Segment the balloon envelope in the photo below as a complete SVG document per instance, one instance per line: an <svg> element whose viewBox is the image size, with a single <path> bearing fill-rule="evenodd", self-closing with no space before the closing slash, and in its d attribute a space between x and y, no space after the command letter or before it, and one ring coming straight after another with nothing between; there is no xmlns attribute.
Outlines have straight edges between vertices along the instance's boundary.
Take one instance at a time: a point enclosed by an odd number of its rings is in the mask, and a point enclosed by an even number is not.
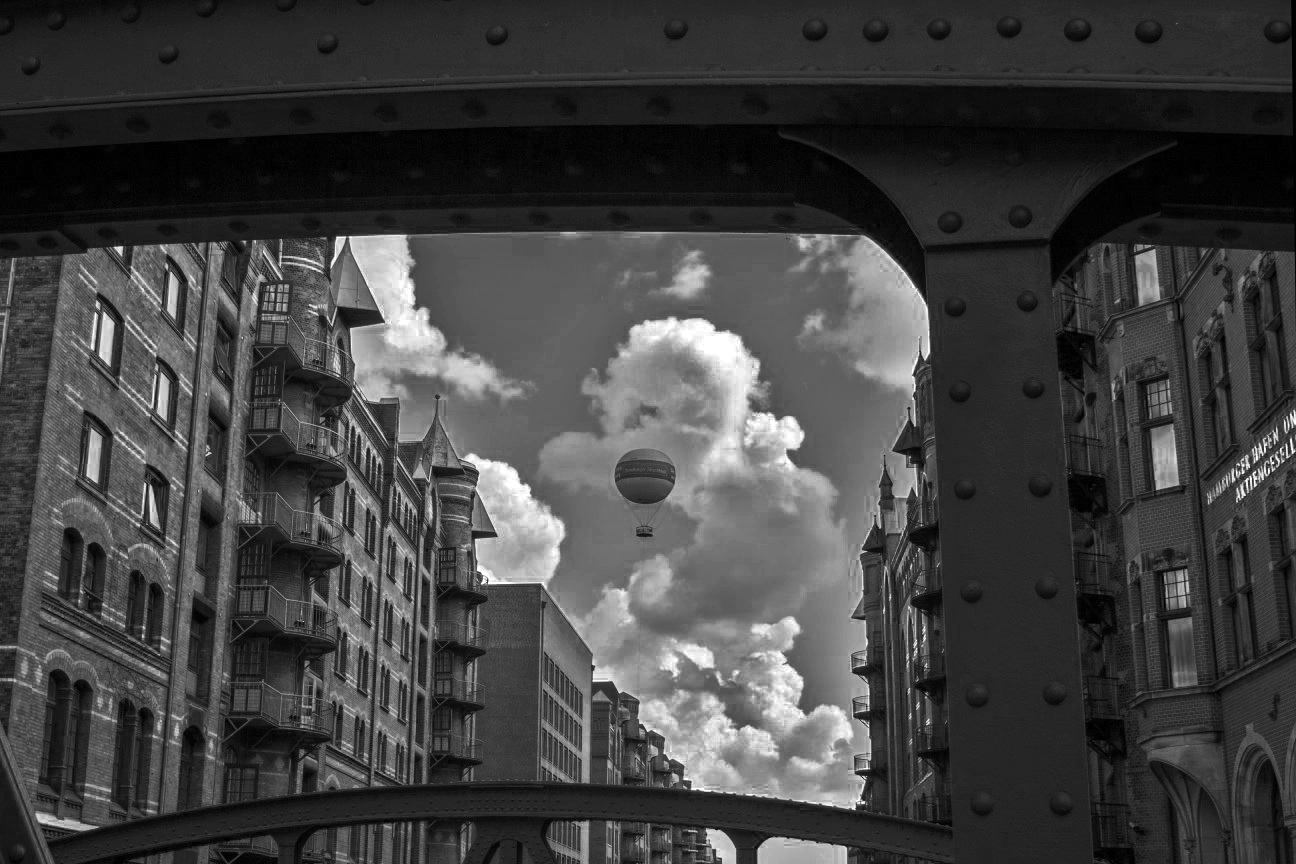
<svg viewBox="0 0 1296 864"><path fill-rule="evenodd" d="M675 480L675 467L667 455L656 449L637 449L628 452L619 459L614 472L614 481L618 491L629 503L650 505L662 502L672 491Z"/></svg>

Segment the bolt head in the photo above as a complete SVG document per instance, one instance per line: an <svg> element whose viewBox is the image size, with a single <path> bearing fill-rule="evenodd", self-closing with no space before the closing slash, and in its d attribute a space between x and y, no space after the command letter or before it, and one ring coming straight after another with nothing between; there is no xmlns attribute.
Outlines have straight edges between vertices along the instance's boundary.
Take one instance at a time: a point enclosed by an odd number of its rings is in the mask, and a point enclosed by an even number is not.
<svg viewBox="0 0 1296 864"><path fill-rule="evenodd" d="M1163 34L1163 29L1161 24L1155 20L1147 19L1140 22L1135 29L1135 36L1141 42L1148 44L1157 42Z"/></svg>
<svg viewBox="0 0 1296 864"><path fill-rule="evenodd" d="M970 804L972 811L978 815L988 815L994 810L994 801L992 796L988 792L980 791L973 794Z"/></svg>
<svg viewBox="0 0 1296 864"><path fill-rule="evenodd" d="M338 37L333 34L322 34L317 41L317 50L323 54L329 54L333 52L338 48L339 42Z"/></svg>
<svg viewBox="0 0 1296 864"><path fill-rule="evenodd" d="M1028 486L1031 494L1037 497L1045 497L1050 493L1053 487L1053 482L1048 476L1041 474L1035 474L1029 479Z"/></svg>
<svg viewBox="0 0 1296 864"><path fill-rule="evenodd" d="M1059 589L1058 582L1052 577L1041 577L1035 584L1035 590L1038 596L1043 599L1051 599L1056 596Z"/></svg>
<svg viewBox="0 0 1296 864"><path fill-rule="evenodd" d="M886 38L889 32L889 27L886 22L879 19L874 19L867 22L863 29L863 34L866 39L871 42L879 42Z"/></svg>
<svg viewBox="0 0 1296 864"><path fill-rule="evenodd" d="M942 40L948 37L953 30L948 20L941 18L931 20L927 27L928 36L935 40Z"/></svg>
<svg viewBox="0 0 1296 864"><path fill-rule="evenodd" d="M966 310L966 301L960 297L951 297L946 300L944 304L944 309L947 315L951 317L960 317Z"/></svg>
<svg viewBox="0 0 1296 864"><path fill-rule="evenodd" d="M1001 18L997 23L996 30L1003 38L1012 38L1018 35L1021 31L1022 25L1020 20L1011 16Z"/></svg>
<svg viewBox="0 0 1296 864"><path fill-rule="evenodd" d="M970 385L965 381L955 381L950 387L949 394L951 399L959 404L965 402L970 398L971 392Z"/></svg>
<svg viewBox="0 0 1296 864"><path fill-rule="evenodd" d="M973 707L981 707L988 703L989 697L988 687L983 684L973 684L968 687L965 692L965 698L968 704Z"/></svg>
<svg viewBox="0 0 1296 864"><path fill-rule="evenodd" d="M1013 227L1021 229L1028 226L1033 219L1033 215L1029 208L1022 205L1016 205L1010 209L1008 216L1008 220Z"/></svg>
<svg viewBox="0 0 1296 864"><path fill-rule="evenodd" d="M1042 696L1045 702L1051 705L1057 705L1062 703L1065 699L1067 695L1067 689L1061 682L1051 682L1043 688Z"/></svg>
<svg viewBox="0 0 1296 864"><path fill-rule="evenodd" d="M974 603L980 600L983 595L983 589L979 581L975 580L969 580L962 585L960 589L960 596L965 602Z"/></svg>
<svg viewBox="0 0 1296 864"><path fill-rule="evenodd" d="M1280 20L1272 20L1264 27L1264 36L1271 42L1275 44L1280 44L1289 40L1291 36L1292 29L1290 21Z"/></svg>
<svg viewBox="0 0 1296 864"><path fill-rule="evenodd" d="M1022 389L1023 394L1032 399L1037 398L1044 393L1045 386L1041 380L1034 377L1030 377L1023 382Z"/></svg>
<svg viewBox="0 0 1296 864"><path fill-rule="evenodd" d="M672 40L678 40L683 38L688 32L688 26L685 21L678 19L674 19L666 23L663 31L666 37Z"/></svg>
<svg viewBox="0 0 1296 864"><path fill-rule="evenodd" d="M1028 312L1033 311L1038 306L1038 297L1032 291L1024 291L1018 297L1016 303L1018 307L1021 311Z"/></svg>
<svg viewBox="0 0 1296 864"><path fill-rule="evenodd" d="M487 43L493 46L497 46L502 44L508 39L508 32L506 28L500 25L496 25L491 27L486 31L485 36Z"/></svg>
<svg viewBox="0 0 1296 864"><path fill-rule="evenodd" d="M973 497L976 492L976 486L974 482L970 480L960 480L955 483L954 490L956 496L962 500L967 500Z"/></svg>
<svg viewBox="0 0 1296 864"><path fill-rule="evenodd" d="M956 212L948 211L939 216L937 222L937 226L943 233L950 234L955 233L961 229L963 222L961 215Z"/></svg>
<svg viewBox="0 0 1296 864"><path fill-rule="evenodd" d="M1092 26L1084 19L1077 18L1068 21L1064 28L1064 32L1068 40L1076 42L1083 41L1089 37L1092 32Z"/></svg>
<svg viewBox="0 0 1296 864"><path fill-rule="evenodd" d="M1058 815L1065 815L1070 813L1074 806L1074 802L1070 794L1059 791L1052 794L1050 798L1049 805L1052 812Z"/></svg>

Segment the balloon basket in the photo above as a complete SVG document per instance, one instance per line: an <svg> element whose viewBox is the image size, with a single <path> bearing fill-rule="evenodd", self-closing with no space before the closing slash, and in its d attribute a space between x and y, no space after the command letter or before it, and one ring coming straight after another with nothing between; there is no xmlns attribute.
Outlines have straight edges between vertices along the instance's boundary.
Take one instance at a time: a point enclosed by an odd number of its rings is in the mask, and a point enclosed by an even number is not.
<svg viewBox="0 0 1296 864"><path fill-rule="evenodd" d="M652 526L642 525L637 527L635 532L637 537L641 539L651 539L654 535Z"/></svg>

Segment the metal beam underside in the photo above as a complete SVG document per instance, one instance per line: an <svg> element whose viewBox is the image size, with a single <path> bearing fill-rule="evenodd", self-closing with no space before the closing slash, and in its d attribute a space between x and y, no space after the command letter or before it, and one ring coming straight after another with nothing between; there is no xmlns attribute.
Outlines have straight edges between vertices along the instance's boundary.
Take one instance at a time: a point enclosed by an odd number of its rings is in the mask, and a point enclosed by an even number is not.
<svg viewBox="0 0 1296 864"><path fill-rule="evenodd" d="M483 782L343 790L228 804L137 820L52 841L49 846L59 864L80 864L145 855L233 839L343 825L440 819L468 821L497 817L644 821L663 824L702 824L718 830L729 829L911 855L937 862L953 862L951 829L942 826L821 805L751 796L659 788L552 783Z"/></svg>

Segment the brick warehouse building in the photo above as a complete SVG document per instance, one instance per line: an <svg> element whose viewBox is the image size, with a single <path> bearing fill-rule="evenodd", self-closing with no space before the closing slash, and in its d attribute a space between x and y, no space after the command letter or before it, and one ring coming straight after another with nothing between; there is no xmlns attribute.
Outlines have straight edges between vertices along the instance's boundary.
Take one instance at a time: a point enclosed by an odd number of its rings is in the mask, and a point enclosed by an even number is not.
<svg viewBox="0 0 1296 864"><path fill-rule="evenodd" d="M0 449L1 578L13 598L0 625L0 713L49 836L161 812L310 790L460 780L483 758L472 728L481 704L473 660L485 650L476 610L487 597L475 564L474 540L495 535L475 488L476 469L456 456L440 412L420 441L398 441L399 403L366 400L354 385L349 330L383 320L348 246L332 260L332 240L104 249L78 256L5 261L12 290L0 342L0 414L8 447ZM458 826L382 825L321 833L311 841L312 858L401 864L460 854L466 837ZM277 856L267 837L207 850L214 859L254 864Z"/></svg>
<svg viewBox="0 0 1296 864"><path fill-rule="evenodd" d="M1296 833L1296 478L1296 410L1292 363L1296 356L1296 300L1291 253L1100 245L1055 287L1059 360L1075 563L1095 848L1102 861L1190 864L1292 864ZM855 715L869 724L872 752L857 758L857 772L867 777L858 807L922 818L921 798L943 778L924 734L931 728L916 692L938 693L920 672L935 637L940 598L924 568L931 565L939 582L939 553L926 559L927 529L920 498L897 516L884 471L881 516L861 553L863 594L855 616L866 622L868 645L851 656L851 669L869 682L870 695L856 698ZM915 488L934 480L934 431L926 423L922 362L915 374L919 424L906 423L894 448L915 468Z"/></svg>

